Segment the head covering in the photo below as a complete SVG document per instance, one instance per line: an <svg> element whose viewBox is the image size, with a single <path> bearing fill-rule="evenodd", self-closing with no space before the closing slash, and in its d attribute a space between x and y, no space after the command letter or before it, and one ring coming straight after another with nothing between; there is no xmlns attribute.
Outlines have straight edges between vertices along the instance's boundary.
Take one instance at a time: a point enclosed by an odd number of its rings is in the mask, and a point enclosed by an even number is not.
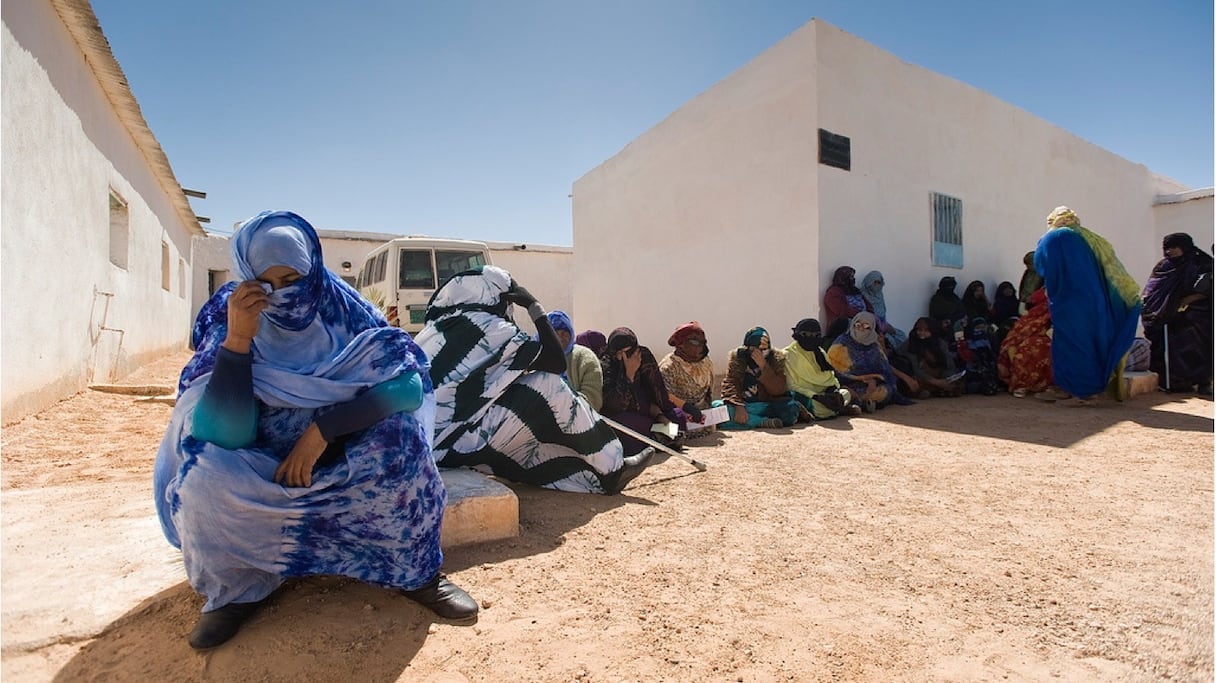
<svg viewBox="0 0 1216 683"><path fill-rule="evenodd" d="M702 327L695 321L691 321L677 327L669 338L667 342L669 346L678 346L688 339L697 336L704 337L705 333Z"/></svg>
<svg viewBox="0 0 1216 683"><path fill-rule="evenodd" d="M574 331L571 320L567 314L560 310L555 310L546 314L546 316L549 322L555 331L562 330L566 331L570 335L570 340L563 348L563 352L567 354L571 353L575 344Z"/></svg>
<svg viewBox="0 0 1216 683"><path fill-rule="evenodd" d="M799 348L814 354L821 369L828 369L830 365L824 356L822 347L823 343L822 329L818 320L811 318L806 318L799 321L792 330L792 336Z"/></svg>
<svg viewBox="0 0 1216 683"><path fill-rule="evenodd" d="M1031 295L1036 289L1042 287L1043 279L1035 269L1034 262L1035 252L1031 251L1025 255L1023 261L1026 266L1018 286L1018 299L1022 302L1028 302Z"/></svg>
<svg viewBox="0 0 1216 683"><path fill-rule="evenodd" d="M431 297L426 315L426 321L434 320L458 311L479 310L504 315L509 304L505 306L501 296L510 289L513 281L509 273L500 267L489 265L478 267L455 274L440 286Z"/></svg>
<svg viewBox="0 0 1216 683"><path fill-rule="evenodd" d="M814 335L821 335L822 329L819 321L813 318L806 318L801 320L792 328L793 336L796 340L799 336Z"/></svg>
<svg viewBox="0 0 1216 683"><path fill-rule="evenodd" d="M1192 237L1186 233L1173 233L1163 237L1163 249L1168 249L1176 247L1187 251L1195 246Z"/></svg>
<svg viewBox="0 0 1216 683"><path fill-rule="evenodd" d="M1047 224L1049 228L1070 227L1080 227L1079 218L1076 213L1066 206L1059 206L1051 212L1047 218Z"/></svg>
<svg viewBox="0 0 1216 683"><path fill-rule="evenodd" d="M761 346L762 342L768 335L767 331L762 327L757 326L750 329L745 333L743 343L744 346L753 346L757 347Z"/></svg>
<svg viewBox="0 0 1216 683"><path fill-rule="evenodd" d="M298 228L288 225L278 225L261 231L256 240L252 240L247 246L247 253L244 260L255 277L278 265L290 267L302 276L307 275L312 268L309 246L306 238Z"/></svg>
<svg viewBox="0 0 1216 683"><path fill-rule="evenodd" d="M850 322L848 332L852 339L858 343L867 346L875 344L878 340L877 319L873 314L864 311L855 315ZM861 330L856 327L858 323L869 323L869 329Z"/></svg>
<svg viewBox="0 0 1216 683"><path fill-rule="evenodd" d="M601 332L594 330L587 330L576 335L576 343L592 350L597 356L601 355L606 349L607 343L607 339Z"/></svg>
<svg viewBox="0 0 1216 683"><path fill-rule="evenodd" d="M854 294L859 293L859 289L855 286L855 269L850 266L841 266L834 271L832 282L833 285L842 288L846 294Z"/></svg>
<svg viewBox="0 0 1216 683"><path fill-rule="evenodd" d="M285 265L302 274L300 280L271 292L269 305L262 311L258 329L252 343L254 395L269 406L289 408L314 408L349 401L361 391L410 369L426 369L426 357L403 330L389 326L380 312L323 265L320 241L311 225L299 215L285 211L265 211L240 225L230 240L234 267L242 280L253 279L273 265ZM199 313L192 337L195 354L182 373L180 387L182 393L213 369L217 352L226 334L227 302L238 283L232 282L219 289Z"/></svg>
<svg viewBox="0 0 1216 683"><path fill-rule="evenodd" d="M253 280L273 266L288 266L300 273L301 279L270 293L268 306L261 312L261 322L253 342L255 360L292 372L309 373L336 356L351 339L338 332L335 326L327 325L317 314L324 299L337 296L341 288L334 283L335 277L324 268L319 240L311 226L301 216L288 212L264 212L240 225L229 241L234 267L242 280Z"/></svg>
<svg viewBox="0 0 1216 683"><path fill-rule="evenodd" d="M882 273L876 270L872 270L864 276L862 283L861 292L865 300L869 303L872 310L879 318L886 319L886 311L885 298L883 293L884 281Z"/></svg>
<svg viewBox="0 0 1216 683"><path fill-rule="evenodd" d="M963 302L954 291L957 284L956 278L946 275L939 280L938 289L930 298L929 305L929 317L939 321L947 320L952 321L961 319L967 316L967 312Z"/></svg>
<svg viewBox="0 0 1216 683"><path fill-rule="evenodd" d="M999 325L1012 318L1017 317L1019 301L1016 291L1012 283L1007 280L999 284L995 292L992 306L994 322Z"/></svg>
<svg viewBox="0 0 1216 683"><path fill-rule="evenodd" d="M614 354L619 351L639 346L636 335L633 331L625 327L618 327L609 334L606 345L606 353L610 354Z"/></svg>

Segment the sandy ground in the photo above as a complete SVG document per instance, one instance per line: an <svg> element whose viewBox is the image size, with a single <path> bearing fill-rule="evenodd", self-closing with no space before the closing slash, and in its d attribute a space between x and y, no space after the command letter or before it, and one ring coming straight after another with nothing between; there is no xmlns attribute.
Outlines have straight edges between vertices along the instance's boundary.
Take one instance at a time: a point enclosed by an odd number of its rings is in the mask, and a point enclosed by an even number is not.
<svg viewBox="0 0 1216 683"><path fill-rule="evenodd" d="M588 496L518 487L522 533L517 539L451 549L444 569L484 605L478 623L467 627L443 623L400 596L344 578L324 577L289 582L232 642L208 654L194 653L184 642L202 602L186 585L178 554L161 537L150 499L150 466L171 407L119 395L87 392L2 430L2 672L5 681L802 681L1205 681L1213 678L1213 406L1209 400L1156 394L1088 408L1066 408L1005 396L931 400L866 416L789 429L718 435L692 452L711 466L703 474L674 459L647 471L619 497ZM177 354L125 380L170 384L187 355Z"/></svg>

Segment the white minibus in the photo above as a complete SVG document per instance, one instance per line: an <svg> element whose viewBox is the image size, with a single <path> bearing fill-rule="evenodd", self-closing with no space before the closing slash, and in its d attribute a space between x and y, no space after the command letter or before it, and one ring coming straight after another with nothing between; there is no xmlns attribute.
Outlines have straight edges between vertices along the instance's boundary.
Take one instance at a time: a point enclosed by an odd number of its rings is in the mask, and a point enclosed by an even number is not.
<svg viewBox="0 0 1216 683"><path fill-rule="evenodd" d="M356 280L356 287L362 295L381 309L392 324L398 326L412 334L419 332L423 326L427 304L435 289L452 275L471 268L491 264L488 246L483 242L422 236L409 236L394 239L374 249L368 254Z"/></svg>

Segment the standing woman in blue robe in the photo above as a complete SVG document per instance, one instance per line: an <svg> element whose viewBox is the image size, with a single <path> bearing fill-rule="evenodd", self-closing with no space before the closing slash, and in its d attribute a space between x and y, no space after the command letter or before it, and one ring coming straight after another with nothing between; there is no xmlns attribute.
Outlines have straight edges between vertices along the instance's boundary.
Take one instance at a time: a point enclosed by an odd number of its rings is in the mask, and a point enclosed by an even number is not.
<svg viewBox="0 0 1216 683"><path fill-rule="evenodd" d="M225 285L201 308L193 332L194 355L181 373L176 406L154 466L154 496L162 528L169 542L181 549L190 585L206 598L202 615L189 638L190 646L202 650L225 643L288 576L342 575L398 590L445 618L467 620L476 616L477 602L439 573L442 556L439 539L446 494L430 452L435 406L425 355L403 330L388 326L381 313L323 266L320 243L311 225L291 212L264 212L241 225L231 239L234 266L243 281Z"/></svg>
<svg viewBox="0 0 1216 683"><path fill-rule="evenodd" d="M1035 252L1034 269L1044 278L1053 324L1051 359L1055 384L1071 395L1063 405L1086 405L1106 388L1118 400L1125 398L1122 377L1123 366L1137 329L1141 309L1140 288L1127 272L1108 241L1082 226L1077 215L1067 207L1061 205L1048 216L1048 231L1039 241Z"/></svg>

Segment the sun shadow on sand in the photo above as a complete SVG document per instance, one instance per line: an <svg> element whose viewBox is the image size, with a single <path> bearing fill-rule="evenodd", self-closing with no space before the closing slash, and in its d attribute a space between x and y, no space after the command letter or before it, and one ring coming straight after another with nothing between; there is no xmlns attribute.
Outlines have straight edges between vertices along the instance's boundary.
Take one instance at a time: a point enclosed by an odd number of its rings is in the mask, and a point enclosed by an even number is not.
<svg viewBox="0 0 1216 683"><path fill-rule="evenodd" d="M191 649L186 639L200 613L202 600L185 581L154 595L108 625L55 676L56 682L99 681L255 680L260 681L354 680L378 683L398 680L425 643L431 623L446 623L396 592L343 577L313 577L289 580L227 644L202 654ZM445 549L444 572L454 573L511 559L550 552L564 544L567 534L589 523L596 516L625 505L651 504L641 487L629 487L623 494L611 496L559 492L521 485L512 485L519 499L521 535L511 539ZM673 459L656 469L675 478L698 472Z"/></svg>
<svg viewBox="0 0 1216 683"><path fill-rule="evenodd" d="M1102 398L1092 406L1068 407L1029 398L1018 399L1006 394L991 397L975 396L923 400L911 406L885 408L873 417L886 422L919 428L1066 448L1121 423L1133 423L1145 428L1169 431L1213 432L1213 420L1210 414L1204 417L1172 411L1168 408L1185 397L1155 393L1135 397L1122 403ZM977 402L983 402L991 409L975 410Z"/></svg>
<svg viewBox="0 0 1216 683"><path fill-rule="evenodd" d="M585 525L598 515L627 504L650 504L636 486L630 486L622 494L608 495L562 492L506 482L518 496L520 535L513 538L453 548L445 550L444 570L453 572L484 564L494 564L507 560L550 552L565 543L566 534ZM675 465L663 464L660 469L673 469Z"/></svg>
<svg viewBox="0 0 1216 683"><path fill-rule="evenodd" d="M317 577L287 581L229 643L202 654L191 649L185 639L199 615L203 600L184 582L152 596L108 626L55 676L56 682L101 681L173 681L196 680L274 681L334 680L339 671L343 681L396 682L423 644L431 624L438 620L428 611L392 591L342 577Z"/></svg>

